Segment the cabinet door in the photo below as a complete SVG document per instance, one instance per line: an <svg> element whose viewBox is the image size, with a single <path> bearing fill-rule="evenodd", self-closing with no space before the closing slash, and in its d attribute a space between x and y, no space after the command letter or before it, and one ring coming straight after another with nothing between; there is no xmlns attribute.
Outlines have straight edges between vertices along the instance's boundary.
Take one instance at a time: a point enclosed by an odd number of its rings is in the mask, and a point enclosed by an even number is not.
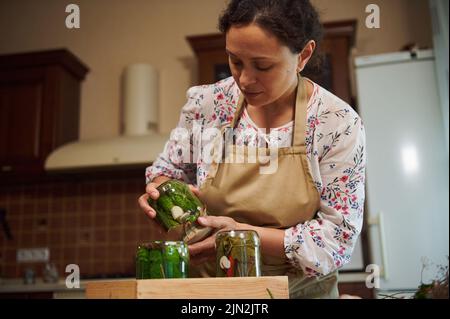
<svg viewBox="0 0 450 319"><path fill-rule="evenodd" d="M29 70L0 71L0 163L1 171L5 172L10 171L19 171L30 170L34 164L39 164L40 158L40 143L42 131L41 118L42 118L44 101L44 79L45 73L40 69L27 69Z"/></svg>

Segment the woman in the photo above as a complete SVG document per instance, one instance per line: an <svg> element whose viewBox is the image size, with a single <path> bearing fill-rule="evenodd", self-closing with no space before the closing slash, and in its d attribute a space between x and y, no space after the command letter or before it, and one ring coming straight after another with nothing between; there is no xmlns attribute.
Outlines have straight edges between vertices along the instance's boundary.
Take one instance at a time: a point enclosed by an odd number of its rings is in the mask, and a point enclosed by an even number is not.
<svg viewBox="0 0 450 319"><path fill-rule="evenodd" d="M170 139L162 153L146 173L147 184L146 193L139 198L140 206L152 219L156 214L146 202L149 197L158 198L157 185L170 178L179 179L191 184L193 189L207 206L211 216L199 218L199 223L217 230L246 229L256 230L261 238L264 275L288 275L291 298L337 298L337 270L350 260L353 248L361 230L363 218L365 159L364 147L365 141L364 128L358 115L349 105L310 80L300 76L306 65L314 60L316 46L320 43L321 27L317 13L308 0L232 0L218 22L221 30L226 36L226 46L232 76L213 85L194 87L188 90L188 103L183 107L178 128L204 132L209 128L234 128L235 144L245 149L278 148L276 171L271 174L261 174L261 163L229 163L225 161L211 164L199 155L200 150L210 149L211 143L217 147L217 138L210 141L192 144L193 163L183 163L180 143ZM209 260L215 256L213 235L189 247L193 261L199 263Z"/></svg>

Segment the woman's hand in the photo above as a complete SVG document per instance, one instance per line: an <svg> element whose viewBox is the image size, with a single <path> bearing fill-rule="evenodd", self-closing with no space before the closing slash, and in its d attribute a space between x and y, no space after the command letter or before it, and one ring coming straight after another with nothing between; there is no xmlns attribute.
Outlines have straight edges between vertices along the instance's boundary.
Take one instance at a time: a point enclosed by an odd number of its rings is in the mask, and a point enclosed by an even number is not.
<svg viewBox="0 0 450 319"><path fill-rule="evenodd" d="M214 260L216 256L215 245L215 239L217 232L224 230L235 230L240 228L241 224L237 222L233 219L229 217L217 216L204 216L197 219L198 223L203 226L208 227L214 228L215 230L213 234L204 240L194 244L189 245L189 251L191 258L191 263L194 265L198 265L208 261Z"/></svg>
<svg viewBox="0 0 450 319"><path fill-rule="evenodd" d="M147 216L153 219L156 217L156 213L154 209L148 204L148 199L151 198L154 200L157 200L159 196L159 191L158 193L157 187L164 182L168 180L170 180L170 178L165 176L160 176L156 178L152 181L152 182L146 185L146 193L140 196L138 200L138 203L140 207L144 212Z"/></svg>

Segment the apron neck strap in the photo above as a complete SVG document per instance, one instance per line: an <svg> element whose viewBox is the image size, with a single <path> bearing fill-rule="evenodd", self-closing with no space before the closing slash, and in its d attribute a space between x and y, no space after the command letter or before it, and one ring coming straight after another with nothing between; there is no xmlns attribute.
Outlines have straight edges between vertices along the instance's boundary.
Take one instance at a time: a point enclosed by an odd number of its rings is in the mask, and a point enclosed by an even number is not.
<svg viewBox="0 0 450 319"><path fill-rule="evenodd" d="M294 125L293 146L304 146L305 144L306 123L307 103L307 91L306 80L298 73L298 84L296 92L295 117ZM234 114L231 126L233 129L237 127L238 122L241 117L246 105L245 99L242 93L240 93L238 102L236 110Z"/></svg>
<svg viewBox="0 0 450 319"><path fill-rule="evenodd" d="M304 146L306 143L305 137L306 133L306 126L307 104L308 103L307 96L307 89L306 80L298 73L298 84L296 97L295 114L293 141L293 146Z"/></svg>
<svg viewBox="0 0 450 319"><path fill-rule="evenodd" d="M245 108L246 103L245 100L243 93L240 93L238 102L237 107L235 111L231 125L231 126L234 130L237 126L239 120Z"/></svg>

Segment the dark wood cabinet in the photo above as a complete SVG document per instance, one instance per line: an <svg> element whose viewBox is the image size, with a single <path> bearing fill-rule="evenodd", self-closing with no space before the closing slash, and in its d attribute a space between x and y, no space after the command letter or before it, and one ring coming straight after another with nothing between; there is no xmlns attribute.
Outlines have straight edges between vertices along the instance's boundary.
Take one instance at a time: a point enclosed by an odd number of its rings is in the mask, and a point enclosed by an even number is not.
<svg viewBox="0 0 450 319"><path fill-rule="evenodd" d="M350 20L324 24L324 36L320 52L323 57L323 65L322 72L318 73L307 68L304 70L303 75L311 79L317 83L338 96L348 103L354 106L354 99L351 92L350 71L350 50L354 45L356 29L356 20ZM227 77L231 75L228 65L228 57L225 51L225 36L221 34L210 34L212 35L189 36L187 39L195 53L198 61L198 84L210 84Z"/></svg>
<svg viewBox="0 0 450 319"><path fill-rule="evenodd" d="M0 177L9 180L42 174L45 160L52 150L65 143L78 139L81 83L89 69L76 57L65 49L56 50L18 54L0 55Z"/></svg>

